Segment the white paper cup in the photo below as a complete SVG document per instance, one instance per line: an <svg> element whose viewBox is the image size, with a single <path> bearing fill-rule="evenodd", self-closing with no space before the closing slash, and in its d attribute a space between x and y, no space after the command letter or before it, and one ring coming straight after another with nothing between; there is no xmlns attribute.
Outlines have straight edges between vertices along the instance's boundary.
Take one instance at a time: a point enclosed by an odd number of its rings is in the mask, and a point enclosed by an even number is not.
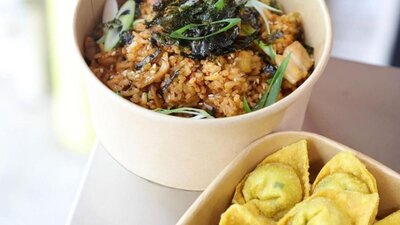
<svg viewBox="0 0 400 225"><path fill-rule="evenodd" d="M114 93L98 80L88 67L82 57L84 38L92 32L93 28L100 20L105 0L79 0L76 10L74 24L75 40L78 48L76 57L81 57L82 72L86 78L94 127L101 142L113 157L130 171L144 178L163 185L188 190L203 190L224 167L247 145L253 141L269 133L279 130L297 130L301 129L306 108L314 85L322 73L328 61L332 44L332 35L330 19L324 0L280 0L286 12L296 11L301 13L307 43L314 47L315 69L308 79L296 90L288 96L271 106L255 112L234 117L204 120L196 120L163 115L143 108L124 99Z"/></svg>

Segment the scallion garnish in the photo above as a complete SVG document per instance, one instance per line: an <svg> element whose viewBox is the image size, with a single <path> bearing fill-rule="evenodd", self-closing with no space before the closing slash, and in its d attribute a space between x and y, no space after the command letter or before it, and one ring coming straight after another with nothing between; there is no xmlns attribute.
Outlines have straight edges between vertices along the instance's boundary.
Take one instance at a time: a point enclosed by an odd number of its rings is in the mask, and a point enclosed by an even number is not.
<svg viewBox="0 0 400 225"><path fill-rule="evenodd" d="M279 14L283 13L281 10L274 8L268 5L257 0L249 0L246 4L247 7L252 7L260 14L264 21L266 28L267 34L270 34L270 30L269 23L268 19L263 10L265 9Z"/></svg>
<svg viewBox="0 0 400 225"><path fill-rule="evenodd" d="M117 18L121 21L122 25L122 31L124 31L128 30L131 26L133 22L135 14L135 12L136 2L132 0L128 0L122 5L117 14L116 17Z"/></svg>
<svg viewBox="0 0 400 225"><path fill-rule="evenodd" d="M276 54L271 44L269 45L265 44L263 41L259 40L255 40L254 42L259 48L263 50L263 52L267 54L274 64L275 61L275 58Z"/></svg>
<svg viewBox="0 0 400 225"><path fill-rule="evenodd" d="M242 20L239 18L229 18L231 19L226 19L210 22L212 23L194 24L189 24L174 31L169 35L169 37L177 39L190 40L201 40L218 34L226 31L237 25ZM197 27L215 25L222 23L228 23L227 25L220 29L210 34L204 36L194 37L185 36L184 33L190 29L193 28Z"/></svg>
<svg viewBox="0 0 400 225"><path fill-rule="evenodd" d="M104 38L105 39L101 38L100 40L104 41L104 51L108 52L118 45L121 41L120 34L130 29L134 19L135 14L135 10L136 4L134 0L129 0L123 4L119 10L114 20L106 24L106 28Z"/></svg>
<svg viewBox="0 0 400 225"><path fill-rule="evenodd" d="M281 64L278 68L272 79L272 80L267 90L262 96L260 100L254 108L254 110L258 110L271 105L277 101L277 98L280 92L283 78L284 75L290 60L291 54L287 55Z"/></svg>
<svg viewBox="0 0 400 225"><path fill-rule="evenodd" d="M104 39L104 51L108 52L114 48L120 41L120 37L119 35L121 31L121 27L111 27L110 29L109 27L105 34Z"/></svg>
<svg viewBox="0 0 400 225"><path fill-rule="evenodd" d="M157 109L153 111L158 112L166 115L177 114L183 114L192 115L192 117L190 118L197 119L206 119L215 118L212 116L204 110L200 109L187 107L182 107L184 108L168 109Z"/></svg>
<svg viewBox="0 0 400 225"><path fill-rule="evenodd" d="M222 10L222 9L225 5L225 0L218 0L214 5L215 9L219 10L218 11Z"/></svg>
<svg viewBox="0 0 400 225"><path fill-rule="evenodd" d="M248 113L252 112L252 111L246 98L247 97L243 97L243 106L246 113Z"/></svg>
<svg viewBox="0 0 400 225"><path fill-rule="evenodd" d="M268 10L272 12L279 13L277 14L281 14L283 13L282 10L275 8L260 1L256 0L250 0L245 4L248 6L252 6L256 5L260 8Z"/></svg>

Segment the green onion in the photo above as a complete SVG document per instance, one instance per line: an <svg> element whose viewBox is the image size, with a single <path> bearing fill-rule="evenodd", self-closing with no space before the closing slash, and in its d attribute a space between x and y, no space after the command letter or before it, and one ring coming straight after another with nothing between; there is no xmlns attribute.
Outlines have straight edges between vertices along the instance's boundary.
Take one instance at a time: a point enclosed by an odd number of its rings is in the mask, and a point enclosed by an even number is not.
<svg viewBox="0 0 400 225"><path fill-rule="evenodd" d="M275 62L275 58L276 54L271 44L270 45L266 45L263 41L259 40L255 40L254 43L267 54L272 61L273 62Z"/></svg>
<svg viewBox="0 0 400 225"><path fill-rule="evenodd" d="M271 83L270 89L266 104L265 106L267 106L271 105L277 101L277 98L281 90L281 87L284 75L290 60L291 54L290 52L289 54L284 60L278 68L275 74Z"/></svg>
<svg viewBox="0 0 400 225"><path fill-rule="evenodd" d="M245 36L249 36L255 33L256 32L256 28L255 30L251 25L246 24L242 24L240 30L241 33Z"/></svg>
<svg viewBox="0 0 400 225"><path fill-rule="evenodd" d="M218 0L214 5L215 9L217 9L217 11L223 10L222 9L225 5L225 0Z"/></svg>
<svg viewBox="0 0 400 225"><path fill-rule="evenodd" d="M135 1L131 0L129 0L123 4L119 10L113 22L110 22L109 26L107 27L105 32L104 39L102 38L99 40L104 40L104 51L108 52L110 51L120 43L120 35L121 33L130 29L134 19L135 15L135 9L136 5Z"/></svg>
<svg viewBox="0 0 400 225"><path fill-rule="evenodd" d="M119 36L121 29L120 31L120 27L111 27L113 28L109 28L105 34L104 41L104 51L108 52L112 50L115 46L117 46L120 41L120 36Z"/></svg>
<svg viewBox="0 0 400 225"><path fill-rule="evenodd" d="M201 40L218 34L226 31L240 23L241 19L239 18L229 18L231 19L226 19L210 22L212 23L196 24L189 24L185 26L174 31L169 35L171 38L189 40ZM212 25L218 24L220 23L228 23L226 26L217 31L207 35L198 37L192 37L184 36L184 33L188 30L195 27L207 26Z"/></svg>
<svg viewBox="0 0 400 225"><path fill-rule="evenodd" d="M243 97L243 106L246 113L248 113L252 112L251 108L250 107L246 98L247 97Z"/></svg>
<svg viewBox="0 0 400 225"><path fill-rule="evenodd" d="M246 4L251 4L252 6L256 5L260 8L268 10L272 12L279 13L277 14L281 14L283 13L282 10L275 8L260 1L256 0L251 0Z"/></svg>
<svg viewBox="0 0 400 225"><path fill-rule="evenodd" d="M263 94L261 98L257 104L254 108L254 110L258 110L271 105L277 101L277 98L280 92L282 83L283 77L287 68L291 56L291 52L283 61L281 64L278 68L272 79L271 83L268 88L266 92Z"/></svg>
<svg viewBox="0 0 400 225"><path fill-rule="evenodd" d="M122 25L122 31L124 31L128 30L131 26L133 22L135 14L135 9L136 5L135 1L132 0L128 0L122 5L117 14L116 18L117 18L121 21Z"/></svg>
<svg viewBox="0 0 400 225"><path fill-rule="evenodd" d="M255 9L256 9L263 19L266 27L267 34L270 34L270 29L268 19L263 10L266 9L273 12L281 14L284 13L280 10L275 8L268 5L257 0L249 0L246 4L247 7L252 7Z"/></svg>
<svg viewBox="0 0 400 225"><path fill-rule="evenodd" d="M197 119L206 119L215 118L209 114L205 111L201 109L185 107L182 108L170 109L157 109L153 111L158 112L166 115L177 114L185 114L192 115L192 117L190 118Z"/></svg>

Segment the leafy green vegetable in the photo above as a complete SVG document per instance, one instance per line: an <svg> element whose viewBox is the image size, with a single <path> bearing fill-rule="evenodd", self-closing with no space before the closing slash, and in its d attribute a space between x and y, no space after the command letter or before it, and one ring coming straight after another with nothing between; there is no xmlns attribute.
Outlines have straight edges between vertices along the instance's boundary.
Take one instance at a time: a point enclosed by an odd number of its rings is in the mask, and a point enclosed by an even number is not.
<svg viewBox="0 0 400 225"><path fill-rule="evenodd" d="M251 108L250 107L246 98L247 97L243 97L243 106L246 113L248 113L252 112Z"/></svg>
<svg viewBox="0 0 400 225"><path fill-rule="evenodd" d="M270 84L267 90L262 96L260 100L256 105L253 110L258 110L271 105L276 102L278 96L280 92L282 83L283 77L287 68L291 55L290 53L283 61L279 67L274 75Z"/></svg>
<svg viewBox="0 0 400 225"><path fill-rule="evenodd" d="M192 115L192 117L190 118L197 119L206 119L215 118L209 114L205 111L201 109L186 107L182 107L184 108L168 109L157 109L153 111L158 112L166 115L177 114L183 114Z"/></svg>

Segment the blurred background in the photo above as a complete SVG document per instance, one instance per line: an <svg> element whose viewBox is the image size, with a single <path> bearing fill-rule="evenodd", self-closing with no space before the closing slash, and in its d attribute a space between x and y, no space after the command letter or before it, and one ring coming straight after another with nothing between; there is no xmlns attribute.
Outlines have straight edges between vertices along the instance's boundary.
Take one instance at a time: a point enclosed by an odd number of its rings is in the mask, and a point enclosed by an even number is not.
<svg viewBox="0 0 400 225"><path fill-rule="evenodd" d="M0 55L0 199L0 224L40 224L45 225L65 223L95 138L94 132L91 127L83 79L75 68L77 58L73 57L72 22L73 11L77 0L0 0L0 44L2 51ZM327 0L332 17L335 35L334 40L333 56L339 58L384 66L400 66L400 1L396 0Z"/></svg>

